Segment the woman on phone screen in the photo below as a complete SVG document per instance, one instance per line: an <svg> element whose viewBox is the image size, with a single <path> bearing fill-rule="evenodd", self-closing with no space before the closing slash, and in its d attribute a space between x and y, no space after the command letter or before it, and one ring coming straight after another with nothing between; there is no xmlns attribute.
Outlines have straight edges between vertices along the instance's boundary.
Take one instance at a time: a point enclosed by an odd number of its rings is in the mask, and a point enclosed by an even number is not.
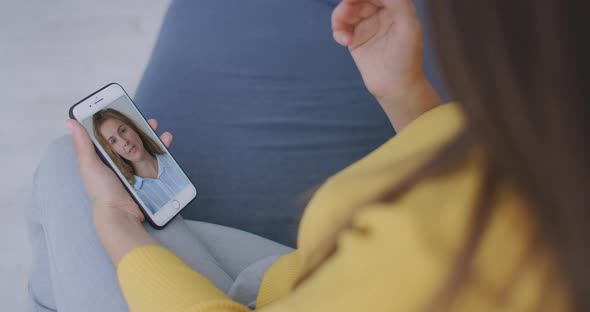
<svg viewBox="0 0 590 312"><path fill-rule="evenodd" d="M100 111L93 115L93 131L98 141L128 181L134 188L146 206L154 213L182 190L188 183L182 172L174 163L172 159L158 143L137 126L129 117L114 109L108 108Z"/></svg>

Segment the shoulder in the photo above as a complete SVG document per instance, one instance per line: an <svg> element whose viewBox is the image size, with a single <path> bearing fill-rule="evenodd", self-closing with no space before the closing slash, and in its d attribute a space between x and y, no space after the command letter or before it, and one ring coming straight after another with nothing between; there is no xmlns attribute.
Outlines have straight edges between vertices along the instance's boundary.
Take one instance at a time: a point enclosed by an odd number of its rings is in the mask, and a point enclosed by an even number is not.
<svg viewBox="0 0 590 312"><path fill-rule="evenodd" d="M422 181L401 197L391 202L375 203L363 207L353 216L351 228L341 235L338 248L343 248L346 243L351 250L355 249L386 259L392 266L387 269L391 277L407 285L413 284L431 294L447 282L450 270L454 269L458 257L464 250L466 242L471 233L473 218L482 184L482 158L478 151L474 151L461 166L447 174ZM538 225L527 209L528 205L510 183L504 182L494 200L490 218L483 231L465 288L461 290L460 297L480 307L501 305L510 310L536 310L538 302L544 302L547 306L563 307L566 299L565 288L557 275L554 254L547 246L537 245ZM500 296L508 288L511 294L500 301ZM456 311L468 311L477 310L459 306ZM400 271L413 272L407 274Z"/></svg>
<svg viewBox="0 0 590 312"><path fill-rule="evenodd" d="M415 302L424 302L424 297L417 298L418 294L434 294L443 284L463 247L470 230L471 220L482 184L484 153L475 146L463 160L446 173L424 179L415 185L401 196L389 202L376 202L375 199L398 183L431 158L437 150L463 129L463 117L458 107L452 104L442 106L428 112L409 125L394 138L364 158L328 180L318 191L306 210L301 224L298 244L303 258L307 259L323 240L318 238L334 235L334 225L350 219L350 228L338 234L337 251L329 263L343 262L342 268L365 261L366 272L384 283L393 280L401 286L397 290L402 297ZM473 271L477 281L469 284L468 296L479 303L480 307L493 305L494 294L509 282L528 249L536 226L520 196L509 184L504 183L495 201L491 220L484 234ZM536 299L542 294L542 281L551 270L550 256L546 253L536 258L529 271L516 282L529 281L514 292L516 298L526 305L534 301L530 294ZM397 292L388 287L389 295Z"/></svg>
<svg viewBox="0 0 590 312"><path fill-rule="evenodd" d="M313 244L316 236L329 235L330 222L325 222L337 215L347 216L347 212L376 198L393 185L399 182L431 157L433 153L463 128L463 117L456 104L445 104L427 112L415 120L402 131L387 142L369 154L328 179L318 190L306 209L301 222L299 240L298 245Z"/></svg>

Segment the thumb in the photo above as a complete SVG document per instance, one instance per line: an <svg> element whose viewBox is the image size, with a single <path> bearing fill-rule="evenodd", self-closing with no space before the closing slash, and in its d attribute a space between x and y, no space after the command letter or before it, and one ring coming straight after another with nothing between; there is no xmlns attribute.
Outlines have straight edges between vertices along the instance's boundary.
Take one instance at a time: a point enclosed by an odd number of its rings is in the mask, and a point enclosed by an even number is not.
<svg viewBox="0 0 590 312"><path fill-rule="evenodd" d="M102 163L95 151L94 145L87 131L77 120L73 119L69 119L66 123L71 132L75 149L76 151L78 163L81 173L86 168L92 167L98 165L102 165Z"/></svg>

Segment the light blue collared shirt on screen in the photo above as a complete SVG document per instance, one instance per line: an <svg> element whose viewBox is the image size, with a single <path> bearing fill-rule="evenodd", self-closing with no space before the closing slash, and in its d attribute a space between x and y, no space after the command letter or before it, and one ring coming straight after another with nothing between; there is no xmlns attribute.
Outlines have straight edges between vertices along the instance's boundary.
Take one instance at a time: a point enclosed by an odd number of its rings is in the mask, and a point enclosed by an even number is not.
<svg viewBox="0 0 590 312"><path fill-rule="evenodd" d="M170 155L168 154L156 154L156 157L158 165L158 174L156 179L146 178L134 176L134 188L137 193L146 206L150 209L152 213L156 213L160 208L174 197L188 185L188 181L184 176L180 168L175 165Z"/></svg>

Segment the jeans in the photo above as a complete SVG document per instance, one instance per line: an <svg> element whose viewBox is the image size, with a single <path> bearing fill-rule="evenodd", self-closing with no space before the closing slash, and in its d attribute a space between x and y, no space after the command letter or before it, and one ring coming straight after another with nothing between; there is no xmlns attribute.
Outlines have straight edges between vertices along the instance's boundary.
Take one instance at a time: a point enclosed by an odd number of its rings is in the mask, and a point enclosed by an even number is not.
<svg viewBox="0 0 590 312"><path fill-rule="evenodd" d="M65 136L52 143L43 155L34 177L32 193L25 211L29 235L33 250L33 263L28 285L30 311L128 311L127 306L119 288L115 269L98 239L93 226L91 205L79 175L71 137ZM155 230L146 223L145 228L157 239L197 271L205 275L216 285L242 303L252 305L263 273L279 255L289 252L290 248L250 233L217 225L193 221L186 221L178 215L164 230Z"/></svg>

